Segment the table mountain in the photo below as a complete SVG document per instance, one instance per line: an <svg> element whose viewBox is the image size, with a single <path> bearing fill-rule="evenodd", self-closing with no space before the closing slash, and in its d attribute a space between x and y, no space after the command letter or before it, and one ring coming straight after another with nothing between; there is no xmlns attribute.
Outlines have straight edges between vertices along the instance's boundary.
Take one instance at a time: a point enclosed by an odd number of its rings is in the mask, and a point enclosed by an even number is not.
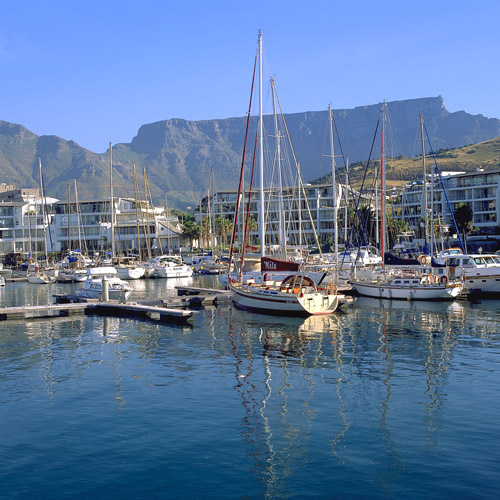
<svg viewBox="0 0 500 500"><path fill-rule="evenodd" d="M199 121L171 119L141 126L132 142L113 145L113 171L114 191L116 196L134 196L133 162L135 161L140 193L143 197L143 168L146 167L148 182L155 201L162 203L168 193L168 202L180 208L193 204L206 194L212 169L214 173L216 189L237 189L245 131L246 119L242 117ZM109 153L97 154L79 146L76 142L53 136L37 136L21 125L0 121L0 181L22 187L38 187L38 157L41 157L47 195L66 200L67 185L76 178L80 200L107 197L109 192ZM389 155L413 156L420 153L417 140L419 114L423 115L434 150L454 148L477 143L500 136L500 119L468 114L464 111L448 113L440 96L392 102L388 103L390 134L394 139ZM297 159L301 166L303 180L308 181L327 173L329 161L323 156L329 153L327 134L327 110L289 114L285 118ZM336 147L338 153L342 150L351 162L366 160L369 154L381 105L377 104L334 111L336 127L341 141ZM252 116L248 151L252 151L257 118ZM270 136L273 132L272 116L265 116L265 128ZM377 148L372 156L376 157L380 154Z"/></svg>

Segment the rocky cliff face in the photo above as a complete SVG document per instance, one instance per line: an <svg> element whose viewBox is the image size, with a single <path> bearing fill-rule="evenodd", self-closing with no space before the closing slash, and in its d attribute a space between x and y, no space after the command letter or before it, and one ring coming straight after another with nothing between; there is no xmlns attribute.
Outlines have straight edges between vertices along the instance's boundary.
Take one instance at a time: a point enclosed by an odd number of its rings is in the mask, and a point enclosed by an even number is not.
<svg viewBox="0 0 500 500"><path fill-rule="evenodd" d="M115 194L121 196L134 196L134 180L132 162L135 162L140 191L143 192L143 171L145 166L151 192L157 201L162 201L168 191L168 201L182 207L194 203L206 194L211 173L213 170L216 189L237 189L246 121L245 117L194 122L174 119L143 125L130 144L118 144L113 147L113 177ZM104 197L109 194L109 153L99 155L80 147L77 143L52 136L37 136L22 126L0 121L0 181L24 187L38 186L38 157L41 156L47 194L66 200L67 186L76 178L80 199ZM460 147L500 136L500 120L464 112L448 113L441 96L388 103L388 125L393 144L388 144L388 154L411 156L420 153L415 148L415 138L418 132L419 115L423 114L427 130L434 149ZM327 173L324 155L330 152L325 137L327 126L327 111L286 114L286 121L297 160L301 166L303 180L307 181ZM337 154L341 149L351 163L368 159L381 107L378 104L334 111L336 128L341 142L336 145ZM252 151L257 119L252 117L248 151ZM272 117L265 117L265 130L273 131ZM375 159L379 154L377 145L372 155Z"/></svg>

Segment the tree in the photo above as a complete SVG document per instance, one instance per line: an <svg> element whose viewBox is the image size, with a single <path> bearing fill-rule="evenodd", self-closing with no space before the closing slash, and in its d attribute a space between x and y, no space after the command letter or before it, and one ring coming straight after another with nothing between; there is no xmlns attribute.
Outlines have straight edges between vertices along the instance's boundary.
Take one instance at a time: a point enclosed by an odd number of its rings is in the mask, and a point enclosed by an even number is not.
<svg viewBox="0 0 500 500"><path fill-rule="evenodd" d="M454 216L458 231L461 233L465 232L466 234L472 230L473 222L473 213L471 207L466 203L461 203L454 209ZM450 233L454 233L455 229L452 224L450 227Z"/></svg>
<svg viewBox="0 0 500 500"><path fill-rule="evenodd" d="M248 236L249 242L253 241L253 239L251 235L251 233L257 231L258 227L258 224L256 220L251 217L249 217L248 222L248 228L247 233L248 231Z"/></svg>
<svg viewBox="0 0 500 500"><path fill-rule="evenodd" d="M196 224L193 220L189 220L184 222L183 229L183 236L189 239L190 245L190 251L194 250L193 249L193 243L194 239L198 238L199 236L200 229L198 224Z"/></svg>
<svg viewBox="0 0 500 500"><path fill-rule="evenodd" d="M397 236L404 233L409 230L407 222L400 218L395 218L390 215L386 215L386 223L388 239L388 245L391 249L397 242Z"/></svg>
<svg viewBox="0 0 500 500"><path fill-rule="evenodd" d="M219 237L220 243L222 248L225 248L227 245L227 236L232 233L233 229L233 223L228 219L224 217L218 217L216 220L216 226Z"/></svg>

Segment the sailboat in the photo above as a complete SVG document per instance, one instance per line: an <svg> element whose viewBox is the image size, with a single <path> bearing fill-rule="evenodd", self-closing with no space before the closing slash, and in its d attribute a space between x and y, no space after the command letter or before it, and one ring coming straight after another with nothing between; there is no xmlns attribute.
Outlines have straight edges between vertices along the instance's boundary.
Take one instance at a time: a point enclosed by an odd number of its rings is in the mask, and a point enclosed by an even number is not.
<svg viewBox="0 0 500 500"><path fill-rule="evenodd" d="M354 276L349 280L353 287L360 295L378 298L412 300L453 300L464 290L464 283L462 279L451 279L445 274L443 269L436 273L433 268L425 267L420 268L396 267L388 268L383 264L382 270L366 270L359 272L354 267ZM386 102L381 109L383 123L381 133L381 220L380 231L382 256L386 247L385 242L385 161L384 142ZM426 226L425 236L427 239L427 202L426 195L425 151L423 136L423 118L421 114L420 120L422 137L422 152L424 167L424 201L423 205L425 213L424 218Z"/></svg>
<svg viewBox="0 0 500 500"><path fill-rule="evenodd" d="M268 280L257 284L253 278L242 279L241 271L238 279L229 279L228 285L235 306L252 311L270 314L303 315L317 315L332 314L338 306L338 297L334 287L322 288L316 285L312 279L304 273L296 271L278 281ZM263 173L264 169L263 152L263 123L262 100L262 33L259 31L258 44L259 75L259 148L260 191L259 208L259 229L261 258L266 257L264 210L264 188ZM244 155L243 153L242 172L244 163ZM240 175L240 193L241 191L241 173ZM233 247L235 233L233 231ZM247 132L249 122L247 119ZM237 219L237 214L235 214L235 222ZM233 256L231 251L230 261ZM249 108L248 119L250 115Z"/></svg>
<svg viewBox="0 0 500 500"><path fill-rule="evenodd" d="M39 267L36 257L36 250L34 253L34 262L29 265L27 273L27 282L34 284L50 284L55 282L55 276L48 276L46 269ZM41 203L42 222L44 238L43 237L44 247L44 256L45 268L48 263L47 258L47 238L45 224L45 200L43 187L41 159L39 156L39 164L40 190L42 198ZM38 216L37 209L37 203L35 198L35 250L37 243L37 229L38 225L37 220Z"/></svg>

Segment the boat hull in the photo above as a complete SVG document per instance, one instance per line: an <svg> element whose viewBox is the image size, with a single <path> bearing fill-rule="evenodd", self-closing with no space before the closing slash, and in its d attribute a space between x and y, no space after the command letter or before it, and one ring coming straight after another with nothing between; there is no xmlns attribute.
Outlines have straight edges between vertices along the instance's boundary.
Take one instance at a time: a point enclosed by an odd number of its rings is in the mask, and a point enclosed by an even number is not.
<svg viewBox="0 0 500 500"><path fill-rule="evenodd" d="M437 285L406 287L400 287L388 284L383 284L366 282L351 280L350 282L354 289L361 295L369 297L402 300L453 300L463 291L463 285L454 284L442 285Z"/></svg>
<svg viewBox="0 0 500 500"><path fill-rule="evenodd" d="M475 277L465 275L465 284L468 289L470 294L476 295L500 295L500 274L495 275L485 275L473 276Z"/></svg>
<svg viewBox="0 0 500 500"><path fill-rule="evenodd" d="M55 278L51 278L48 276L44 274L38 274L36 275L28 275L27 277L27 281L32 284L50 284L55 282Z"/></svg>
<svg viewBox="0 0 500 500"><path fill-rule="evenodd" d="M142 278L145 274L145 268L141 267L115 267L117 274L117 278L124 280L133 280Z"/></svg>
<svg viewBox="0 0 500 500"><path fill-rule="evenodd" d="M155 265L153 268L153 275L157 278L172 278L190 277L194 274L192 270L188 265L183 265L172 267L166 267L159 265Z"/></svg>
<svg viewBox="0 0 500 500"><path fill-rule="evenodd" d="M298 315L302 316L331 314L337 309L338 303L338 296L335 294L328 294L317 292L300 294L303 296L278 291L275 289L269 289L255 285L244 285L240 283L230 283L229 287L233 299L233 303L238 307L243 309L277 315Z"/></svg>

